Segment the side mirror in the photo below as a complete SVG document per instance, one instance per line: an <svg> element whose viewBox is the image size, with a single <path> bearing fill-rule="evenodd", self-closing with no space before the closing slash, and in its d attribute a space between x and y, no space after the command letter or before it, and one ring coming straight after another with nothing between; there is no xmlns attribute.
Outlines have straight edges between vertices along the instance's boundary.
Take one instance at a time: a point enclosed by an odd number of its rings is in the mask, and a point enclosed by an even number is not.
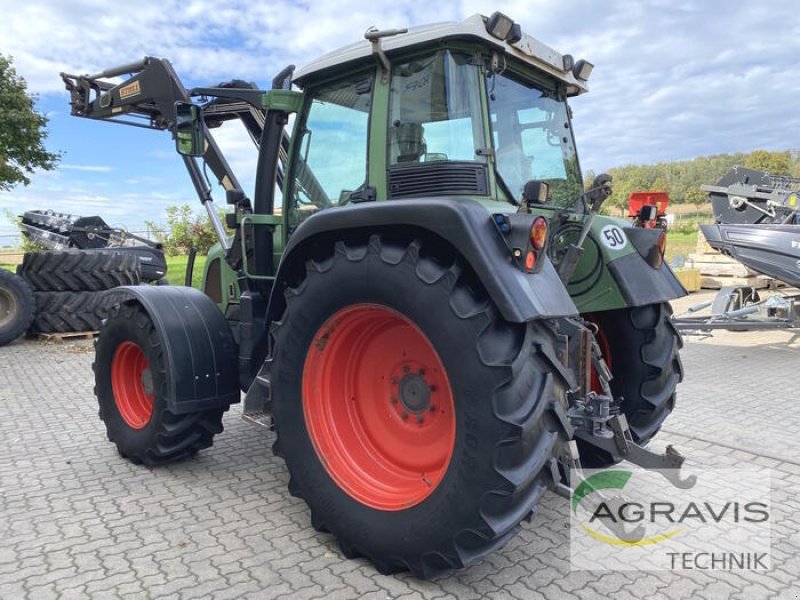
<svg viewBox="0 0 800 600"><path fill-rule="evenodd" d="M175 129L176 151L183 156L202 157L205 151L205 140L201 108L191 103L183 102L175 102L176 118Z"/></svg>
<svg viewBox="0 0 800 600"><path fill-rule="evenodd" d="M602 173L593 180L591 188L587 193L588 198L591 206L590 207L593 212L598 212L603 203L612 193L612 188L611 186L612 178L610 174Z"/></svg>
<svg viewBox="0 0 800 600"><path fill-rule="evenodd" d="M540 180L530 180L524 185L523 196L524 201L527 205L538 204L543 204L549 202L549 184Z"/></svg>

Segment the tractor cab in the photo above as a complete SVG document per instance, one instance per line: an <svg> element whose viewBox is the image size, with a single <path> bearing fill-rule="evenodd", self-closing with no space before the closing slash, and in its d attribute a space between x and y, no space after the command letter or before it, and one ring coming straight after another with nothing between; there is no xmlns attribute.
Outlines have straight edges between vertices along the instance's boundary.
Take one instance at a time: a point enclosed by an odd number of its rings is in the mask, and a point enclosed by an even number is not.
<svg viewBox="0 0 800 600"><path fill-rule="evenodd" d="M367 201L416 197L465 196L496 205L507 212L520 202L526 182L537 180L548 182L554 204L572 203L582 192L582 182L566 98L585 92L591 64L563 56L530 37L508 18L496 13L491 17L473 16L465 21L406 30L368 31L364 41L328 54L297 72L293 81L305 89L306 101L294 129L291 155L293 159L285 193L290 232L309 216L326 208Z"/></svg>

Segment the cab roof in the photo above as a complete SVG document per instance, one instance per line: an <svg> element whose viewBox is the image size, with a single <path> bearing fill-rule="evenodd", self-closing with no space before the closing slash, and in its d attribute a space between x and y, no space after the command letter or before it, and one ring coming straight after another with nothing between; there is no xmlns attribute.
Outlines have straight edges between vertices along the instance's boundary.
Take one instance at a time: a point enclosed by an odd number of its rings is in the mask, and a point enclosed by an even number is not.
<svg viewBox="0 0 800 600"><path fill-rule="evenodd" d="M588 91L585 81L579 80L565 64L565 56L523 32L519 41L511 43L497 38L488 33L486 24L488 20L484 15L476 14L461 22L445 22L409 28L407 32L385 37L380 40L381 48L389 57L414 48L432 45L438 42L450 40L463 40L481 43L501 53L533 66L567 85L567 95L574 96ZM368 62L373 55L373 49L371 43L365 39L326 54L297 70L293 81L302 87L321 75L325 76L337 68ZM567 64L572 62L568 55Z"/></svg>

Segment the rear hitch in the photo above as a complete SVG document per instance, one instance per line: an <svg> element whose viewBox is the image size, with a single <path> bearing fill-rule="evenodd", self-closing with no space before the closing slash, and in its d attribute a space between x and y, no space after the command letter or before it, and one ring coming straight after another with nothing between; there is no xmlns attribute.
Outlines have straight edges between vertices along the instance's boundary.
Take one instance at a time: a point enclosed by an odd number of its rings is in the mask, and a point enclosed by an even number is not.
<svg viewBox="0 0 800 600"><path fill-rule="evenodd" d="M618 414L611 417L607 423L608 428L604 435L593 434L583 429L576 429L575 435L586 442L611 454L616 459L624 459L641 467L648 470L656 470L674 486L681 489L688 489L694 486L696 482L696 475L682 477L680 471L685 459L672 445L668 446L663 454L651 451L637 444L633 441L625 414Z"/></svg>
<svg viewBox="0 0 800 600"><path fill-rule="evenodd" d="M591 330L592 324L587 322L580 330L580 344L577 349L580 386L568 393L568 404L567 417L573 431L573 436L611 455L615 462L623 459L648 470L656 470L676 487L687 490L696 484L696 475L683 477L680 472L685 459L674 447L668 446L664 453L653 452L635 442L625 415L621 409L624 399L613 397L610 387L611 374ZM559 459L563 465L574 470L582 478L580 459L575 442L571 440L569 449L564 451ZM577 484L567 478L568 485L558 484L555 490L559 493L567 492ZM592 390L592 373L596 376L600 391Z"/></svg>

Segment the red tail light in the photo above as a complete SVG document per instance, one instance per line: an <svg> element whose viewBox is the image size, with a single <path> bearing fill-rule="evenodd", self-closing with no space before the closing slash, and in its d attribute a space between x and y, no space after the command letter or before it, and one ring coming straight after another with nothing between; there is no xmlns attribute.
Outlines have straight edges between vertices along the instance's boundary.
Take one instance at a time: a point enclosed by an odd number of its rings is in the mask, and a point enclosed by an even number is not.
<svg viewBox="0 0 800 600"><path fill-rule="evenodd" d="M539 216L534 221L532 226L530 235L532 247L537 251L541 251L546 245L548 233L548 229L547 220L543 217Z"/></svg>
<svg viewBox="0 0 800 600"><path fill-rule="evenodd" d="M536 256L533 251L529 251L526 256L525 261L525 266L527 271L532 271L536 264Z"/></svg>

